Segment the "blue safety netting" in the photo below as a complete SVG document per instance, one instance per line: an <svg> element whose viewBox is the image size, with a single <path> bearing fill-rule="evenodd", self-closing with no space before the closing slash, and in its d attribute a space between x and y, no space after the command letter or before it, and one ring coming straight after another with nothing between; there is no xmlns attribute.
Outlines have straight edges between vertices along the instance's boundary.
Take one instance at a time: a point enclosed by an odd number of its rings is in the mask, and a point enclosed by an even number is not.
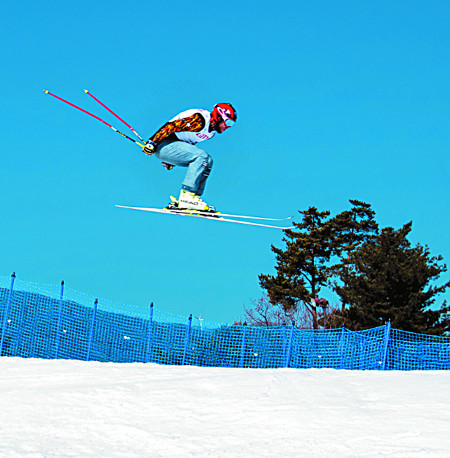
<svg viewBox="0 0 450 458"><path fill-rule="evenodd" d="M404 370L441 370L450 369L450 338L430 335L418 334L395 329L392 329L389 341L387 364L387 369Z"/></svg>
<svg viewBox="0 0 450 458"><path fill-rule="evenodd" d="M64 287L23 282L13 278L0 277L0 355L51 359L55 358L117 362L151 362L163 364L258 368L318 368L386 370L450 369L450 338L418 334L391 329L390 324L369 330L354 332L344 328L312 330L298 329L291 324L275 327L252 327L244 325L226 325L210 321L166 313L150 305L132 306L93 297Z"/></svg>

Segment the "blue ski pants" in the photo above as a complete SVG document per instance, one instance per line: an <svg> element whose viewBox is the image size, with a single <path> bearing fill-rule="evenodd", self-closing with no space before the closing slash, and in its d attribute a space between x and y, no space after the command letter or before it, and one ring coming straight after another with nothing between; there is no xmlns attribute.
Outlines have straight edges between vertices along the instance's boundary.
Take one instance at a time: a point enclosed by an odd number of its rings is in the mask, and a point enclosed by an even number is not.
<svg viewBox="0 0 450 458"><path fill-rule="evenodd" d="M199 196L203 194L207 179L210 173L213 163L211 156L203 150L194 145L181 141L162 141L156 149L155 156L163 162L176 166L188 167L182 186L182 189L192 192Z"/></svg>

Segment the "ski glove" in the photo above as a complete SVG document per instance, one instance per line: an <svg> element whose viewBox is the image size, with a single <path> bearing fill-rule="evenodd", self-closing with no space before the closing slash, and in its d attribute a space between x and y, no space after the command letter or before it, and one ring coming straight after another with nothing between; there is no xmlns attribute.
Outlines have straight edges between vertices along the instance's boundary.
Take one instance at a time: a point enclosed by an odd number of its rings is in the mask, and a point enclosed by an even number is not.
<svg viewBox="0 0 450 458"><path fill-rule="evenodd" d="M143 152L148 155L150 156L154 154L156 150L157 146L157 144L149 140L145 145L143 148Z"/></svg>
<svg viewBox="0 0 450 458"><path fill-rule="evenodd" d="M170 171L174 166L174 165L166 163L167 162L162 162L162 166L167 170Z"/></svg>

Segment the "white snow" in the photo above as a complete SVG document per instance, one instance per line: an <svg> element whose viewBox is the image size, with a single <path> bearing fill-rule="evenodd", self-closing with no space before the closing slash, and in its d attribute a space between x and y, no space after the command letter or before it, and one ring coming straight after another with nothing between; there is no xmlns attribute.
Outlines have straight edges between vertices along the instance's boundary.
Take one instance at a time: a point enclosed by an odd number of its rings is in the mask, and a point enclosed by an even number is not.
<svg viewBox="0 0 450 458"><path fill-rule="evenodd" d="M0 457L72 457L159 457L199 456L220 457L280 457L284 456L327 457L397 457L450 456L450 371L399 372L275 369L237 369L164 366L152 364L123 364L54 360L25 359L2 357L0 361Z"/></svg>

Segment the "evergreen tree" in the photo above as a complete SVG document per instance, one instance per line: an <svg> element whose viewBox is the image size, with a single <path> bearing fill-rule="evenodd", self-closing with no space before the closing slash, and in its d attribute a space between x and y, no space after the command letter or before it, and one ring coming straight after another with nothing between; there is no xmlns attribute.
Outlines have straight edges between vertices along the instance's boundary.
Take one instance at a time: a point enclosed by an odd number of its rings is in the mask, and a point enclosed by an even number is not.
<svg viewBox="0 0 450 458"><path fill-rule="evenodd" d="M286 231L286 237L282 239L286 244L286 249L282 250L272 246L272 250L276 255L277 263L276 268L277 276L265 275L259 275L260 285L267 290L270 301L274 307L282 307L285 314L291 314L302 306L311 314L314 328L318 328L317 300L322 287L329 286L332 278L345 264L345 256L378 231L378 227L374 219L374 213L369 204L356 200L349 200L353 206L351 210L345 211L329 219L330 211L319 212L315 207L299 212L302 216L302 221L294 224L299 231L290 230Z"/></svg>
<svg viewBox="0 0 450 458"><path fill-rule="evenodd" d="M334 228L333 236L337 254L342 257L342 262L345 263L343 256L347 255L363 243L372 238L378 234L378 225L375 220L375 212L371 209L371 205L357 200L349 200L353 207L349 210L344 211L337 215L329 222Z"/></svg>
<svg viewBox="0 0 450 458"><path fill-rule="evenodd" d="M283 239L287 246L286 250L279 249L272 245L272 251L276 254L277 264L277 276L265 275L261 274L259 278L261 286L267 290L271 303L281 305L284 311L289 314L297 310L302 303L311 314L314 328L318 327L316 306L313 300L319 294L321 287L326 286L329 276L330 270L327 264L333 254L331 228L327 223L327 219L330 215L330 211L320 212L315 207L311 207L307 210L298 212L303 216L302 222L293 224L301 231L287 230L286 235Z"/></svg>
<svg viewBox="0 0 450 458"><path fill-rule="evenodd" d="M334 217L330 222L333 228L334 244L337 256L339 256L339 260L333 267L333 272L337 275L340 270L348 267L348 260L351 252L355 250L362 244L372 239L378 234L378 225L375 220L375 213L371 208L371 204L356 200L349 200L353 207L349 210L344 211ZM342 310L346 309L344 300L342 303Z"/></svg>
<svg viewBox="0 0 450 458"><path fill-rule="evenodd" d="M407 237L411 230L412 223L408 223L397 231L390 227L384 228L378 236L367 241L357 249L350 252L348 260L349 268L341 268L338 272L344 286L336 286L335 290L344 303L350 304L350 308L342 312L334 311L334 323L340 318L347 327L354 329L363 329L381 325L390 320L394 328L421 333L441 334L450 329L450 310L444 302L439 310L431 310L437 295L444 292L450 285L450 281L440 286L433 286L441 273L446 271L446 265L441 263L442 256L431 257L429 249L420 245L412 247Z"/></svg>

